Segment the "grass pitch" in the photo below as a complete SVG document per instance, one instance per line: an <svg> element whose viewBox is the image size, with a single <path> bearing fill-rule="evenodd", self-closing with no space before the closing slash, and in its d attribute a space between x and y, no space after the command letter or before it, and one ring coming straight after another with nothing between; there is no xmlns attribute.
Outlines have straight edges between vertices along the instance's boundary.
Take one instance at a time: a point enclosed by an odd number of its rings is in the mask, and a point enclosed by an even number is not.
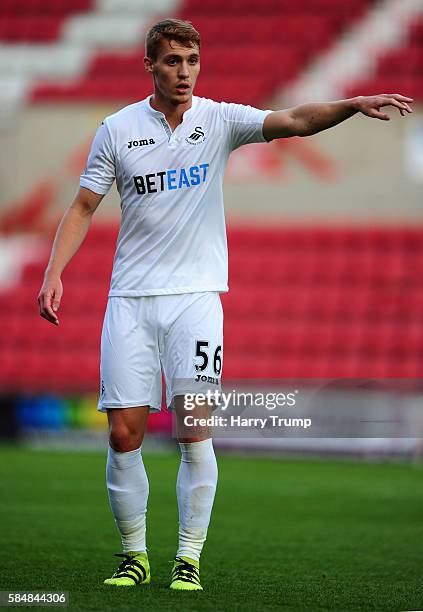
<svg viewBox="0 0 423 612"><path fill-rule="evenodd" d="M264 458L218 456L220 477L214 511L201 566L204 592L196 593L171 592L167 587L177 538L177 510L175 494L175 481L179 460L177 455L146 455L144 459L150 477L150 495L148 521L148 541L152 578L151 586L120 590L102 586L102 580L113 573L119 560L111 555L120 551L118 535L108 507L104 482L105 454L92 453L44 452L2 448L0 452L1 590L69 590L71 610L150 611L213 610L218 611L261 610L423 610L423 466L326 461L299 461Z"/></svg>

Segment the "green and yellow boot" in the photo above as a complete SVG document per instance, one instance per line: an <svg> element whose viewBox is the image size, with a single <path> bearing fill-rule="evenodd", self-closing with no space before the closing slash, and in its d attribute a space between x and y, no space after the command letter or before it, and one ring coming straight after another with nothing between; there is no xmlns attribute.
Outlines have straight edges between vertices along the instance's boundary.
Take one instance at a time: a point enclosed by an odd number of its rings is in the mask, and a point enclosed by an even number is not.
<svg viewBox="0 0 423 612"><path fill-rule="evenodd" d="M187 557L182 556L180 557L176 557L174 563L171 578L170 588L176 590L203 590L200 583L199 566L199 562Z"/></svg>
<svg viewBox="0 0 423 612"><path fill-rule="evenodd" d="M122 561L118 568L111 578L105 580L104 585L123 586L133 586L146 584L150 584L150 569L147 552L130 552L126 553L119 553L114 555L118 557L124 557L124 561Z"/></svg>

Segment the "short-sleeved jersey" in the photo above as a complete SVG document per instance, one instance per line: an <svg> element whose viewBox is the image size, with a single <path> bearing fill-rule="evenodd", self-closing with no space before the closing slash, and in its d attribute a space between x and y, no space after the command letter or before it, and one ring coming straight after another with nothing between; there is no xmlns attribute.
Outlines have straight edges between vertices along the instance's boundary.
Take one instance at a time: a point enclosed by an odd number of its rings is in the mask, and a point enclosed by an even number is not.
<svg viewBox="0 0 423 612"><path fill-rule="evenodd" d="M106 194L115 179L120 196L122 214L113 267L109 296L143 296L211 291L224 292L228 290L227 275L227 247L222 187L225 168L230 152L244 144L265 141L262 130L264 118L270 112L242 105L215 101L193 96L191 108L184 113L182 123L172 132L163 114L151 107L150 98L128 106L105 119L97 130L84 172L81 176L80 185L98 194Z"/></svg>

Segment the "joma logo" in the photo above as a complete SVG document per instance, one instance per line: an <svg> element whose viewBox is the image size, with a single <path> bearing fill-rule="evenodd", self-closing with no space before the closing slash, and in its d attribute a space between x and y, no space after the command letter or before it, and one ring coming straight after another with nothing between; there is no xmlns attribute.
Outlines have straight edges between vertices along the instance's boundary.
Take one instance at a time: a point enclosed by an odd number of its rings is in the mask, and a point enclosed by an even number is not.
<svg viewBox="0 0 423 612"><path fill-rule="evenodd" d="M134 147L151 145L155 144L155 140L151 138L149 139L145 139L128 141L128 149L130 149Z"/></svg>
<svg viewBox="0 0 423 612"><path fill-rule="evenodd" d="M211 376L209 376L197 374L195 378L195 382L205 382L212 383L218 385L219 383L219 379Z"/></svg>

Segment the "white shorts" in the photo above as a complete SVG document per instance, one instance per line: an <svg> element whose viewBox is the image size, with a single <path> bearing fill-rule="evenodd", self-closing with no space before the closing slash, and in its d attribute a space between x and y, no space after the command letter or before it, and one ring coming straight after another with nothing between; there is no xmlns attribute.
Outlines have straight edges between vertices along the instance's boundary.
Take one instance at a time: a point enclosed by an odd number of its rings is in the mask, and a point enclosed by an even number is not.
<svg viewBox="0 0 423 612"><path fill-rule="evenodd" d="M160 411L162 402L162 369L166 385L166 403L170 409L175 395L219 390L223 356L223 312L219 292L202 292L199 293L163 295L143 297L109 297L104 319L101 340L100 381L100 396L97 410L104 412L111 408L123 408L150 405L150 411Z"/></svg>

